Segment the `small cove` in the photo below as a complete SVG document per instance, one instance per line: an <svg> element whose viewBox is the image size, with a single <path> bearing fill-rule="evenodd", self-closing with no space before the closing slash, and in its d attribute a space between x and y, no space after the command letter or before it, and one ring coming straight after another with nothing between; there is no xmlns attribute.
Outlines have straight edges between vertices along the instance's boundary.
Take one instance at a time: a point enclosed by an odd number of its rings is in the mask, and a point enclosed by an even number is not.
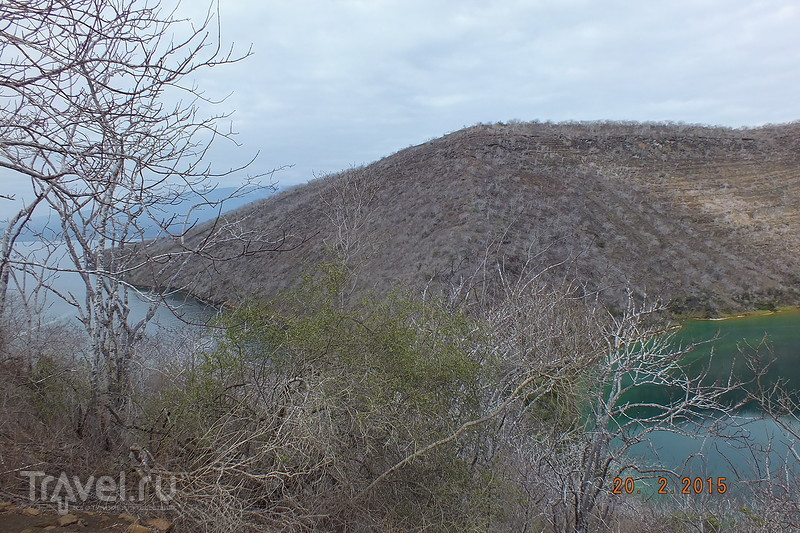
<svg viewBox="0 0 800 533"><path fill-rule="evenodd" d="M138 290L130 289L129 304L131 311L130 321L135 321L145 317L152 301L162 301L148 327L151 333L164 332L183 328L188 324L204 325L217 314L217 309L213 306L196 299L186 292L180 291L172 291L162 294L146 289ZM68 324L80 328L75 307L50 291L43 291L36 297L30 293L23 296L17 284L12 284L9 291L11 295L28 301L28 309L22 307L18 302L16 312L26 314L30 312L35 315L36 323L46 325ZM74 272L64 271L50 277L48 282L62 294L75 296L82 304L86 289L80 275ZM42 245L36 242L25 242L17 245L22 255L43 262L47 258ZM57 247L51 256L57 258L55 265L65 264L67 269L71 268L62 247ZM34 277L30 275L20 276L21 284L28 290L36 285Z"/></svg>
<svg viewBox="0 0 800 533"><path fill-rule="evenodd" d="M749 491L758 490L754 481L777 475L800 476L800 463L794 454L795 444L790 434L776 421L764 416L759 406L751 402L741 407L731 416L699 418L681 426L689 435L665 431L652 432L647 441L630 448L629 456L642 465L670 470L682 477L709 479L726 478L730 495L740 495L746 498ZM753 377L751 366L754 355L758 354L761 365L769 364L761 382L767 386L781 382L784 389L796 397L800 391L800 310L791 310L777 313L739 317L722 320L688 320L673 338L676 347L700 343L687 357L684 368L691 374L707 370L706 383L724 383L731 375L745 382ZM641 484L643 493L653 494L659 485L654 478ZM653 401L662 401L668 394L664 391L651 390L643 392ZM781 421L800 432L796 419L783 417ZM680 479L670 478L669 489L681 489ZM745 395L741 393L729 397L731 403L741 400Z"/></svg>

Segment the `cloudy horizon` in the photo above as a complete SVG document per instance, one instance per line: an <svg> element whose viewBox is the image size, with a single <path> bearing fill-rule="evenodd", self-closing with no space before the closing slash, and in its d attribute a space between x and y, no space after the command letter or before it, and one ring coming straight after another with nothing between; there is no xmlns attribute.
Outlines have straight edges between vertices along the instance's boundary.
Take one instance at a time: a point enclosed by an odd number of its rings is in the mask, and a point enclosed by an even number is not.
<svg viewBox="0 0 800 533"><path fill-rule="evenodd" d="M243 53L252 45L252 56L241 62L205 70L194 80L210 99L228 97L214 112L233 112L231 124L240 147L221 142L211 158L217 170L237 165L259 152L252 173L291 165L274 176L283 188L356 165L367 164L405 148L478 123L539 120L555 122L605 120L666 121L739 127L800 120L800 31L800 4L789 0L676 0L666 3L613 0L504 0L499 2L414 0L298 0L293 2L222 0L219 6L222 43ZM207 5L186 2L177 7L176 16L200 24L208 9ZM24 185L12 178L3 180L9 193Z"/></svg>
<svg viewBox="0 0 800 533"><path fill-rule="evenodd" d="M252 42L254 54L244 62L205 74L200 85L213 93L232 93L225 105L235 110L232 122L245 153L262 152L257 163L262 168L295 165L275 176L282 185L291 185L354 165L367 164L404 148L480 122L602 120L668 121L739 127L800 120L800 103L795 95L800 80L800 5L790 1L678 0L670 3L574 0L507 1L493 3L416 0L381 0L269 2L262 4L228 0L220 6L223 41L243 50ZM196 20L203 12L185 12Z"/></svg>

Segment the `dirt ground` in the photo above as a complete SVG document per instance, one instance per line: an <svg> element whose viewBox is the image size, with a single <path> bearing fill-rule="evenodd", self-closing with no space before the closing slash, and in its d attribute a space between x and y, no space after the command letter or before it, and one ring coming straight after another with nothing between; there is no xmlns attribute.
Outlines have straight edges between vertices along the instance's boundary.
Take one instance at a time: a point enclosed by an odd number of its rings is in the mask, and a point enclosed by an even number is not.
<svg viewBox="0 0 800 533"><path fill-rule="evenodd" d="M174 532L172 523L162 518L148 517L138 518L128 514L118 514L89 511L74 510L65 515L59 515L56 511L17 506L9 502L0 502L0 533L38 533L47 531L62 532L103 533L149 533Z"/></svg>

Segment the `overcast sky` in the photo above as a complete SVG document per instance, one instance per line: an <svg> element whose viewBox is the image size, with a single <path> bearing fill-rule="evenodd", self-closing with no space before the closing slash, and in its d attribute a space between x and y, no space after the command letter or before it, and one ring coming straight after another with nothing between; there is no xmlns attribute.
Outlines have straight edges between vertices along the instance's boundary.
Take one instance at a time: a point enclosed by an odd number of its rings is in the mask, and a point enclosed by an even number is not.
<svg viewBox="0 0 800 533"><path fill-rule="evenodd" d="M512 120L579 120L616 119L748 126L800 120L800 3L795 0L672 0L668 1L560 0L437 1L433 0L271 1L221 0L222 37L244 50L252 43L254 55L241 64L212 70L198 82L213 96L233 92L224 106L235 110L234 125L246 153L260 151L259 167L296 165L276 177L285 186L356 164L368 163L404 148L476 123ZM178 13L192 18L201 14L184 5Z"/></svg>
<svg viewBox="0 0 800 533"><path fill-rule="evenodd" d="M597 120L678 121L739 127L800 120L800 3L796 0L305 0L220 0L222 41L244 53L252 43L253 56L240 63L207 70L195 82L212 99L231 94L216 111L234 111L232 124L242 148L222 144L213 156L218 168L236 164L260 151L254 170L294 165L274 176L283 187L355 165L369 163L401 149L480 122L519 120ZM176 15L200 22L206 13L205 0L184 0ZM3 191L14 193L25 184L13 177L3 180Z"/></svg>

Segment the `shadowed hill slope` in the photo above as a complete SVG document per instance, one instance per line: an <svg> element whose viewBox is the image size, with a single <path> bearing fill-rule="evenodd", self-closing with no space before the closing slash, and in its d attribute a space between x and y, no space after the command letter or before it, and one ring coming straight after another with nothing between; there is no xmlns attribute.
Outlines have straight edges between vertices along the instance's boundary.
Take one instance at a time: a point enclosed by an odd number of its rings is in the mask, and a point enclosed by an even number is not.
<svg viewBox="0 0 800 533"><path fill-rule="evenodd" d="M257 255L216 263L200 258L189 260L168 284L213 301L230 301L251 293L267 297L286 287L307 267L325 259L325 244L336 247L358 266L360 287L384 291L399 285L445 287L474 274L485 263L501 261L512 274L532 259L536 269L558 264L547 274L554 279L576 279L610 305L619 305L629 286L639 293L672 301L675 310L714 313L797 301L800 287L800 123L741 130L681 125L621 123L558 124L518 123L474 126L401 151L368 166L328 176L234 211L227 218L241 218L243 231L256 228L304 242L292 251ZM144 285L165 285L142 268L131 280ZM158 241L147 244L148 256L171 251L169 242ZM186 241L190 246L209 229L205 225Z"/></svg>

